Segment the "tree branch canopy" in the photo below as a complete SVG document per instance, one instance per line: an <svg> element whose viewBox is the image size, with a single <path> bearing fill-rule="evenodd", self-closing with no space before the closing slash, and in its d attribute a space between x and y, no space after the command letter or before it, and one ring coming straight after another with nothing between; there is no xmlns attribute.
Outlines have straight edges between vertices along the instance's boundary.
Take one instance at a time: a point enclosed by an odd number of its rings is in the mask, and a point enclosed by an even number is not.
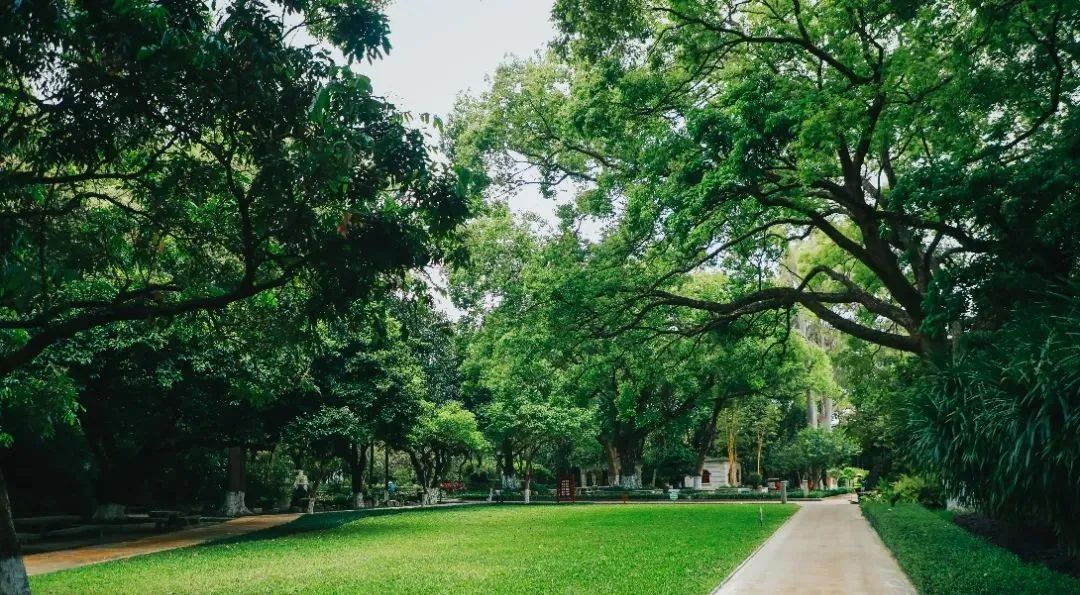
<svg viewBox="0 0 1080 595"><path fill-rule="evenodd" d="M99 325L219 308L302 278L313 287L311 308L337 308L364 294L380 278L398 276L437 257L443 240L469 211L454 175L431 159L419 132L407 127L400 113L376 95L368 78L333 62L325 52L288 43L285 20L307 17L309 35L336 46L347 58L376 57L388 48L386 19L366 0L345 5L314 0L297 3L237 2L215 9L199 1L166 6L141 2L87 10L74 6L58 8L33 0L0 10L0 161L0 330L0 376L27 364L51 345Z"/></svg>
<svg viewBox="0 0 1080 595"><path fill-rule="evenodd" d="M1080 13L1066 2L1019 2L960 11L944 0L911 9L871 1L845 4L727 0L631 1L559 0L554 12L562 37L547 56L503 65L486 94L463 101L451 121L451 150L457 163L490 172L494 186L519 184L521 171L502 168L506 154L526 155L548 181L588 169L590 177L568 191L577 197L567 218L598 218L606 224L581 266L598 299L586 322L603 335L643 329L643 319L670 308L697 310L704 316L697 330L803 307L843 333L880 345L928 356L948 351L950 334L992 325L1024 296L1026 284L1063 286L1076 269L1080 247L1064 221L1075 216L1080 184L1069 132L1075 130L1080 68L1065 33L1080 27ZM694 277L717 272L728 277L730 289L717 296L696 293ZM655 333L682 332L678 324L647 324ZM565 147L587 147L589 155L567 153Z"/></svg>

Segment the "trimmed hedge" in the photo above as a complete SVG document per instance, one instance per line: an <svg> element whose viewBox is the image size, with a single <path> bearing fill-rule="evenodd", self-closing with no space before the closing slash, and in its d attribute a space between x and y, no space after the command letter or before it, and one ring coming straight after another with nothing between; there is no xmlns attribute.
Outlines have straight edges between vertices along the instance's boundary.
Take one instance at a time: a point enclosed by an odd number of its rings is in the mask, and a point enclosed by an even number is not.
<svg viewBox="0 0 1080 595"><path fill-rule="evenodd" d="M742 500L779 501L781 498L779 492L773 491L766 493L755 492L717 491L681 489L677 500L709 501ZM577 502L600 501L618 501L626 494L631 501L670 501L669 495L665 492L657 490L636 490L605 489L597 490L590 494L582 494L577 497ZM828 490L815 490L810 492L808 498L818 499L851 492L847 487ZM484 500L488 499L488 492L467 492L446 496L471 501ZM503 490L503 500L509 502L523 501L523 496L520 491ZM547 492L539 493L534 491L531 496L531 501L554 501L553 495ZM788 492L789 499L795 500L804 499L802 491L797 489Z"/></svg>
<svg viewBox="0 0 1080 595"><path fill-rule="evenodd" d="M1033 595L1080 594L1080 580L1050 570L1040 565L1027 564L1010 552L986 542L943 517L917 504L899 504L893 507L883 503L864 503L862 507L863 514L880 535L920 593L927 595L988 594Z"/></svg>

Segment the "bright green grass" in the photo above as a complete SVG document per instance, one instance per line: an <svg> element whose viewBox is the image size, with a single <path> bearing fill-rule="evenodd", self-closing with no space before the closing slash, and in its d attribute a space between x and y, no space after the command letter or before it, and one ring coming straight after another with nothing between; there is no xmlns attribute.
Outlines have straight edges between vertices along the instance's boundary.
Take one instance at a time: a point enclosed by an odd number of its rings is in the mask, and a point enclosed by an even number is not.
<svg viewBox="0 0 1080 595"><path fill-rule="evenodd" d="M600 594L707 593L795 511L795 505L763 504L764 526L758 524L759 505L721 504L681 505L583 505L479 506L377 515L358 513L305 516L288 529L224 543L172 551L34 577L31 582L35 593L111 593L361 593L365 594L474 593L579 593Z"/></svg>
<svg viewBox="0 0 1080 595"><path fill-rule="evenodd" d="M1037 565L1027 564L1010 552L985 541L953 523L950 519L915 504L901 504L891 507L887 504L864 504L862 510L916 587L923 595L1063 595L1080 593L1080 581Z"/></svg>

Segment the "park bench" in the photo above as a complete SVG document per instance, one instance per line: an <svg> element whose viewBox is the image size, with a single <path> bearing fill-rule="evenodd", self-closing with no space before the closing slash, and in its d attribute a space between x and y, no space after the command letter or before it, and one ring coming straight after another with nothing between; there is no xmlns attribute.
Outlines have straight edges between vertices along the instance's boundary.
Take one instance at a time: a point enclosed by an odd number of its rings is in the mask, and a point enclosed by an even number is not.
<svg viewBox="0 0 1080 595"><path fill-rule="evenodd" d="M52 515L48 516L26 517L13 519L16 530L28 533L36 533L43 538L52 531L70 526L78 522L81 517L74 515Z"/></svg>
<svg viewBox="0 0 1080 595"><path fill-rule="evenodd" d="M153 510L148 513L148 517L154 520L155 526L158 530L165 528L184 527L189 525L198 524L201 519L200 515L189 515L180 511L162 510Z"/></svg>
<svg viewBox="0 0 1080 595"><path fill-rule="evenodd" d="M54 530L49 532L48 537L53 539L91 537L101 537L107 525L99 524L92 524L88 525L80 525Z"/></svg>

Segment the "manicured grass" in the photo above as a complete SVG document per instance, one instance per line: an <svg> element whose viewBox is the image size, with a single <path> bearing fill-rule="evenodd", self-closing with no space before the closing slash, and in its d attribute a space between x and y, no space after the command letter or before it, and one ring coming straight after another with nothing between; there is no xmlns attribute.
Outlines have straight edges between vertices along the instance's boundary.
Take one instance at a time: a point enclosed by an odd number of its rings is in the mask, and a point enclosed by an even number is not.
<svg viewBox="0 0 1080 595"><path fill-rule="evenodd" d="M982 540L942 516L915 504L899 504L893 508L887 504L864 504L862 508L864 514L875 528L919 591L925 595L948 594L974 594L1047 595L1080 593L1080 580L1054 572L1042 566L1027 564L1010 552Z"/></svg>
<svg viewBox="0 0 1080 595"><path fill-rule="evenodd" d="M707 593L795 511L795 505L763 504L764 526L758 524L759 505L729 504L673 505L537 505L475 506L388 514L342 513L303 517L293 525L229 542L167 552L34 577L31 584L36 594L61 593L392 593L397 594L452 593L514 594L519 593Z"/></svg>

